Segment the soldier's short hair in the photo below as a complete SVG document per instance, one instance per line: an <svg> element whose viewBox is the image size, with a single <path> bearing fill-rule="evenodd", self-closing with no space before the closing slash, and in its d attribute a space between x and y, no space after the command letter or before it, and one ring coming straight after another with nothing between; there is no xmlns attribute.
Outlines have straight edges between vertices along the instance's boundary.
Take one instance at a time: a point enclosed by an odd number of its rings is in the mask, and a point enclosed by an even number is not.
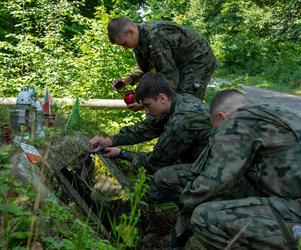
<svg viewBox="0 0 301 250"><path fill-rule="evenodd" d="M146 98L151 98L155 99L162 93L164 94L170 99L174 93L174 91L171 87L168 81L164 76L163 74L159 73L153 73L149 72L145 74L144 74L140 81L136 90L136 97L137 101L142 101Z"/></svg>
<svg viewBox="0 0 301 250"><path fill-rule="evenodd" d="M242 106L248 105L251 103L248 99L245 94L235 89L226 89L228 90L224 90L219 93L214 97L210 106L210 115L212 116L221 111L225 111L225 109L226 109L231 112Z"/></svg>
<svg viewBox="0 0 301 250"><path fill-rule="evenodd" d="M121 33L125 30L126 27L130 25L134 25L134 23L129 19L126 17L122 16L113 19L110 21L107 27L108 33L108 37L111 43L115 43L118 38L119 38Z"/></svg>

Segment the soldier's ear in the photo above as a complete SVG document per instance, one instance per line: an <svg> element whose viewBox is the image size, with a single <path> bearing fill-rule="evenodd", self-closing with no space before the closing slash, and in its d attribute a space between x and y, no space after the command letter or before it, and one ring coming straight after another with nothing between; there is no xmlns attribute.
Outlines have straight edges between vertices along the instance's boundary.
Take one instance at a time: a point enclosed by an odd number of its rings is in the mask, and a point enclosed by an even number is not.
<svg viewBox="0 0 301 250"><path fill-rule="evenodd" d="M165 94L161 93L158 95L158 97L161 103L166 103L169 99Z"/></svg>
<svg viewBox="0 0 301 250"><path fill-rule="evenodd" d="M221 119L224 120L228 117L228 114L225 112L218 112L217 116Z"/></svg>
<svg viewBox="0 0 301 250"><path fill-rule="evenodd" d="M132 35L135 31L133 26L128 25L124 30L124 34L127 34Z"/></svg>

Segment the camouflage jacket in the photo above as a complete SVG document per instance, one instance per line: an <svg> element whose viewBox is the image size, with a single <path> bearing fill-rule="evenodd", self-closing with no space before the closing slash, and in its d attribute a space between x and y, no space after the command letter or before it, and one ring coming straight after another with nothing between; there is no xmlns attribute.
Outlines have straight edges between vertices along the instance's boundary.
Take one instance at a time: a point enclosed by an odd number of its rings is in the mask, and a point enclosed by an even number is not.
<svg viewBox="0 0 301 250"><path fill-rule="evenodd" d="M188 93L193 94L188 89L193 83L202 83L205 79L207 74L213 72L217 65L216 59L209 44L197 34L190 30L174 23L170 22L156 21L152 21L138 26L139 34L139 45L134 50L136 59L138 66L135 71L130 74L133 82L137 82L143 74L154 69L158 72L162 73L170 82L172 87L179 93Z"/></svg>
<svg viewBox="0 0 301 250"><path fill-rule="evenodd" d="M232 192L242 179L246 180L254 188L253 192L253 196L257 196L268 197L273 196L291 198L300 198L301 192L301 118L288 111L284 111L264 105L260 106L243 107L232 113L228 119L223 122L216 132L213 140L207 150L193 165L192 172L197 176L195 180L187 185L180 198L180 201L183 205L183 212L191 212L198 204L218 198L224 199Z"/></svg>
<svg viewBox="0 0 301 250"><path fill-rule="evenodd" d="M177 94L173 97L171 109L169 116L158 122L157 126L152 126L153 122L147 119L130 127L125 127L121 129L119 134L112 136L113 146L134 144L150 140L159 137L158 141L154 147L153 151L150 153L138 152L140 153L131 153L125 150L124 158L131 160L134 166L143 166L152 172L163 166L174 164L178 162L193 162L208 143L208 137L211 131L211 127L208 112L207 106L195 97L188 94L182 95Z"/></svg>

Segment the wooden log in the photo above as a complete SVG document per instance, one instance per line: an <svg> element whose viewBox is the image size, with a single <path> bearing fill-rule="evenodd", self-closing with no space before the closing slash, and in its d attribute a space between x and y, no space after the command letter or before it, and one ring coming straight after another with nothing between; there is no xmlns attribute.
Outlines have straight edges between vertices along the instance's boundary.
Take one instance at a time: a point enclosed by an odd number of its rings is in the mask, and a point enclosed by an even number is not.
<svg viewBox="0 0 301 250"><path fill-rule="evenodd" d="M86 107L98 109L126 109L126 105L123 100L119 99L90 99L88 100L80 99L80 106L82 107ZM53 98L53 103L56 104L60 105L73 106L74 100L75 99L69 98ZM0 105L15 105L16 103L16 98L8 97L1 97L0 100Z"/></svg>

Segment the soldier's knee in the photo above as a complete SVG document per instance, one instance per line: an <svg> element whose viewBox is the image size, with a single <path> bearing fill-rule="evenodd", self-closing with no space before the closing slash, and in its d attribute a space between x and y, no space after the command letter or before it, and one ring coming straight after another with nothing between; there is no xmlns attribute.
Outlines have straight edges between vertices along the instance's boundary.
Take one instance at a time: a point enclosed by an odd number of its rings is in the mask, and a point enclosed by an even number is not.
<svg viewBox="0 0 301 250"><path fill-rule="evenodd" d="M154 178L154 182L155 186L159 187L163 185L162 184L164 173L163 169L160 169L156 171L153 177Z"/></svg>
<svg viewBox="0 0 301 250"><path fill-rule="evenodd" d="M191 224L193 231L199 231L197 232L203 231L209 228L210 225L212 225L216 224L218 220L215 209L214 208L210 203L205 203L196 207L193 212L191 218Z"/></svg>

